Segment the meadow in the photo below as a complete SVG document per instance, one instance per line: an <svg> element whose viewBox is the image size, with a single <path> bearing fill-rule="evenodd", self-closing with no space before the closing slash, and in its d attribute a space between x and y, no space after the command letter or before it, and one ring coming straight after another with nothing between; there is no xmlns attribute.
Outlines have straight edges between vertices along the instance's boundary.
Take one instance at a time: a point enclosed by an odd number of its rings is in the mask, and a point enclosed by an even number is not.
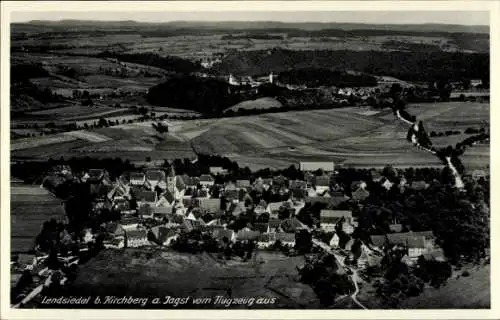
<svg viewBox="0 0 500 320"><path fill-rule="evenodd" d="M54 136L53 141L45 137L30 138L27 142L13 144L12 156L34 157L49 156L51 149L57 150L57 157L92 155L98 157L117 156L134 161L157 160L195 157L195 152L226 156L252 169L269 167L280 168L306 160L332 160L345 166L362 167L382 167L389 163L395 166L441 166L440 161L434 156L416 148L406 140L408 126L396 119L390 110L367 112L366 107L316 110L273 113L251 116L177 121L175 132L157 133L150 122L128 123L108 128L94 129ZM409 111L423 121L427 131L434 130L463 130L470 126L478 128L480 124L489 123L489 104L451 102L446 103L410 105ZM489 155L490 149L488 144L478 144L468 149L463 157L465 168L489 168ZM433 138L434 146L441 147L455 144L469 135L462 134ZM454 115L462 115L455 121Z"/></svg>
<svg viewBox="0 0 500 320"><path fill-rule="evenodd" d="M59 220L64 218L65 214L62 202L46 190L36 186L12 183L10 188L11 196L10 208L11 222L11 252L25 252L34 249L35 238L41 230L43 223L53 218Z"/></svg>
<svg viewBox="0 0 500 320"><path fill-rule="evenodd" d="M318 307L316 296L310 287L299 282L296 267L304 263L303 257L288 257L281 254L258 251L252 260L245 262L238 260L223 261L213 254L204 253L195 255L156 249L126 249L118 251L104 251L83 266L70 292L79 295L91 294L114 295L155 296L162 297L170 295L176 297L210 297L221 296L228 297L228 289L231 289L231 297L259 297L276 298L275 303L261 306L252 305L249 309L270 308L305 308ZM208 305L197 308L223 308L223 305ZM124 278L129 280L125 282L116 281ZM234 306L231 308L245 308L245 306ZM179 306L176 308L186 308L186 306Z"/></svg>

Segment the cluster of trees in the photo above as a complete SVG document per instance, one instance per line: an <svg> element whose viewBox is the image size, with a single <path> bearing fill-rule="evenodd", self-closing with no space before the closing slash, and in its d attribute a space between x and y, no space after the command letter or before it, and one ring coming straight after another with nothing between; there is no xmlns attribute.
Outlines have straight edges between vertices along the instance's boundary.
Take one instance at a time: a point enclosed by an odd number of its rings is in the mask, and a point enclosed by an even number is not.
<svg viewBox="0 0 500 320"><path fill-rule="evenodd" d="M407 297L418 296L424 289L426 282L437 289L442 285L446 285L446 281L452 276L452 270L451 266L448 262L432 260L426 260L421 256L418 260L416 266L410 267L401 260L405 252L400 248L393 248L393 250L387 250L382 262L381 269L385 271L382 282L378 281L375 284L377 294L384 298L387 303L392 307L398 307L400 301Z"/></svg>
<svg viewBox="0 0 500 320"><path fill-rule="evenodd" d="M321 253L312 257L306 257L306 263L299 271L302 282L310 285L319 298L321 304L326 307L332 305L338 295L347 294L354 292L355 288L350 278L347 274L339 272L339 267L333 255Z"/></svg>
<svg viewBox="0 0 500 320"><path fill-rule="evenodd" d="M454 135L458 135L462 133L461 131L457 130L448 130L444 132L440 132L432 131L431 130L430 137L438 137Z"/></svg>

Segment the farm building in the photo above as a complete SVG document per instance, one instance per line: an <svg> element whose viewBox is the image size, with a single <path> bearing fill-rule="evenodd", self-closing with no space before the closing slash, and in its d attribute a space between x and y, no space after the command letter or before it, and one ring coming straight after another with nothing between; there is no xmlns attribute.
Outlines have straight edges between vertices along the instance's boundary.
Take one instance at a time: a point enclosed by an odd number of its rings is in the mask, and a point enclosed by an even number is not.
<svg viewBox="0 0 500 320"><path fill-rule="evenodd" d="M477 181L478 180L481 178L485 178L487 175L486 171L485 170L481 170L477 169L473 171L472 171L471 175L473 179Z"/></svg>
<svg viewBox="0 0 500 320"><path fill-rule="evenodd" d="M393 245L399 244L400 245L409 246L410 239L414 239L411 242L414 250L412 251L413 256L415 256L416 252L422 248L424 248L427 250L434 250L434 236L432 231L423 231L421 232L414 232L396 233L392 233L384 235L376 235L370 236L371 241L373 245L380 248L384 247L386 243Z"/></svg>
<svg viewBox="0 0 500 320"><path fill-rule="evenodd" d="M335 227L343 218L342 229L345 233L350 234L354 231L355 224L352 215L352 211L346 210L321 210L320 215L320 222L321 228L327 232L335 231Z"/></svg>
<svg viewBox="0 0 500 320"><path fill-rule="evenodd" d="M310 172L320 170L320 169L326 172L333 172L334 170L334 162L300 162L299 167L301 171L306 172Z"/></svg>

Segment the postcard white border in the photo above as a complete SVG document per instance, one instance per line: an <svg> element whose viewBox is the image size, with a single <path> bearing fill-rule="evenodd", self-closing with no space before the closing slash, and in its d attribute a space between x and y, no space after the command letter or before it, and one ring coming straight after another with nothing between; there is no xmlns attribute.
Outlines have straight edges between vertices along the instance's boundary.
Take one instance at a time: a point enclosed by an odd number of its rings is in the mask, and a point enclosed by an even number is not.
<svg viewBox="0 0 500 320"><path fill-rule="evenodd" d="M486 11L490 11L491 73L491 146L498 140L500 133L496 124L500 122L495 116L497 112L499 100L494 89L500 89L500 82L498 76L500 65L498 53L500 49L499 36L500 3L496 1L290 1L218 1L165 2L161 1L34 1L2 1L1 6L1 100L0 117L1 147L0 152L1 212L0 236L1 252L1 297L9 297L10 275L10 182L9 117L10 41L10 13L14 11L97 11L124 12L165 10L172 11L364 11ZM273 318L288 319L368 319L372 318L393 319L489 319L500 318L499 272L493 272L499 266L498 251L498 236L500 219L496 214L499 202L495 196L499 194L498 181L500 167L490 164L492 177L491 196L491 278L491 310L450 309L430 310L275 310L271 311L257 310L240 311L230 310L217 311L207 310L42 310L24 310L10 309L8 298L1 299L1 308L0 319L156 319L269 319ZM497 148L491 148L491 164L496 164L499 155Z"/></svg>

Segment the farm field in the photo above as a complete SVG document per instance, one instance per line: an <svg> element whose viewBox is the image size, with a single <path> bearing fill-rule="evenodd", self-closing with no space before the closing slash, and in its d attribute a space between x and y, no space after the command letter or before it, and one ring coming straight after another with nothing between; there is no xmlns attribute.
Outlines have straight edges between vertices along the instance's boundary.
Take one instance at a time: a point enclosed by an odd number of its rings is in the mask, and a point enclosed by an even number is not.
<svg viewBox="0 0 500 320"><path fill-rule="evenodd" d="M34 241L36 236L40 231L44 222L52 218L61 219L65 217L64 210L61 201L44 189L36 186L14 183L12 183L10 188L11 196L10 210L11 220L11 248L12 252L25 252L33 249Z"/></svg>
<svg viewBox="0 0 500 320"><path fill-rule="evenodd" d="M445 286L438 289L427 289L420 296L411 298L404 302L402 307L406 309L432 309L445 308L452 309L456 308L475 309L490 308L491 302L490 289L490 265L474 267L470 272L470 277L450 278Z"/></svg>
<svg viewBox="0 0 500 320"><path fill-rule="evenodd" d="M241 110L262 110L274 108L278 108L282 107L282 104L278 101L276 99L265 97L266 98L261 98L254 100L249 100L241 102L223 111L226 113L230 111L237 112Z"/></svg>
<svg viewBox="0 0 500 320"><path fill-rule="evenodd" d="M161 297L169 295L176 297L214 297L220 295L228 298L228 288L232 290L231 297L258 297L277 298L275 303L258 307L254 305L249 309L268 308L286 308L317 307L317 297L309 286L298 282L298 273L295 266L303 264L303 257L288 257L280 254L258 251L253 259L247 262L241 262L236 260L226 261L219 260L215 255L206 253L193 255L167 251L154 250L150 252L143 250L126 249L118 251L107 250L103 252L81 267L75 283L70 290L71 294L84 295L88 293L110 295L156 296ZM127 278L127 282L117 282L116 278ZM222 308L221 304L213 306L205 306L205 308ZM245 308L245 306L234 306L231 308ZM177 308L187 308L179 305ZM188 306L192 308L197 306Z"/></svg>
<svg viewBox="0 0 500 320"><path fill-rule="evenodd" d="M55 147L62 156L77 156L89 152L93 157L118 156L132 161L144 161L147 156L151 161L195 156L195 152L224 155L252 168L273 167L282 168L304 160L333 160L335 163L355 167L382 167L389 163L395 166L441 166L440 161L434 156L416 148L406 140L408 126L395 118L389 109L377 113L358 113L361 110L356 108L269 113L255 116L177 121L175 132L158 134L150 122L123 124L111 128L89 129L81 133L64 134L61 143L66 143L70 148L59 148L56 140L40 154L47 154L48 150ZM453 102L409 106L409 112L424 120L424 125L429 133L432 130L463 130L469 126L478 127L480 123L489 122L489 104ZM489 145L481 145L481 143L468 149L462 159L466 168L489 168ZM32 151L40 151L41 146L49 144L41 137L32 138L28 144L14 144L13 157L20 153L25 157ZM437 137L432 139L436 147L453 145L469 136L465 134ZM85 145L72 146L80 141L87 140ZM462 115L461 121L454 120L453 115ZM31 157L41 157L37 152L31 152Z"/></svg>

